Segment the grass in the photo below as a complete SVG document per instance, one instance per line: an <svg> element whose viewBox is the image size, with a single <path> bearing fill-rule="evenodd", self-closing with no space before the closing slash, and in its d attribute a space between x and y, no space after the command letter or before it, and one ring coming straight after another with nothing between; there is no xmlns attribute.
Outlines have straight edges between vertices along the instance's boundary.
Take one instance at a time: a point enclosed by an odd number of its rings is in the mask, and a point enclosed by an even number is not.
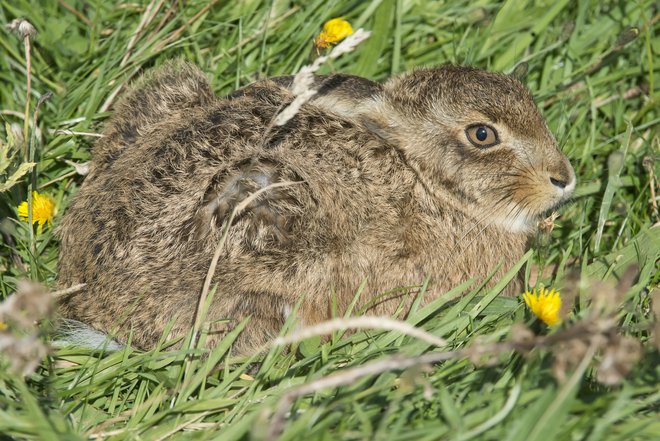
<svg viewBox="0 0 660 441"><path fill-rule="evenodd" d="M337 330L326 343L315 337L246 361L230 358L231 336L203 360L163 347L145 353L131 350L103 354L72 348L56 349L26 378L0 367L0 439L259 439L269 436L275 412L286 403L281 439L494 440L660 440L660 356L651 300L660 281L658 215L652 190L657 190L660 108L658 97L660 40L657 5L650 1L462 1L356 0L321 1L263 0L117 3L94 0L0 0L0 24L24 16L39 32L32 40L28 155L37 164L0 195L0 299L13 294L19 279L28 278L52 286L56 274L58 246L54 228L82 180L71 164L87 162L95 136L124 86L143 71L177 55L194 61L209 75L216 93L223 94L266 76L294 73L311 59L311 42L325 20L341 15L373 33L357 50L324 66L324 71L343 71L379 80L418 66L454 62L507 71L523 60L530 64L527 82L554 133L576 169L578 185L573 203L563 209L554 231L538 236L532 252L520 264L528 274L538 268L543 283L577 293L576 307L563 329L546 334L515 299L498 297L497 288L482 290L475 284L457 287L458 301L449 301L449 295L415 311L406 321L448 341L442 349L396 330L371 330L345 335ZM530 351L515 351L507 345L521 336L520 323L529 325L541 340L572 329L595 312L589 304L613 289L606 285L585 286L586 280L618 281L632 263L640 269L639 276L620 292L615 315L621 334L641 343L641 356L626 378L609 387L598 382L598 364L604 355L590 346L558 380L555 369L563 351L540 343ZM17 130L0 133L3 142L25 127L27 71L23 41L5 29L0 32L0 118ZM305 386L365 366L411 357L440 352L457 352L444 362L378 370L337 386L305 390ZM53 225L38 231L17 220L16 208L32 188L52 196L59 209ZM490 348L491 358L476 363L467 351L475 347ZM24 152L18 152L0 179L1 183L24 162ZM54 95L40 107L36 128L32 123L38 98L50 90ZM581 286L571 288L571 280L581 280Z"/></svg>

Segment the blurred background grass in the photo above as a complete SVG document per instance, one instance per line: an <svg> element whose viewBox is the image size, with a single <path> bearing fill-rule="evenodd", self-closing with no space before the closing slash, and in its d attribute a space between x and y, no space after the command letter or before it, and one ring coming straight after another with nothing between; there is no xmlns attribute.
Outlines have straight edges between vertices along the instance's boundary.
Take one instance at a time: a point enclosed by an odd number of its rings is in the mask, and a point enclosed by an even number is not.
<svg viewBox="0 0 660 441"><path fill-rule="evenodd" d="M341 71L381 80L421 65L460 63L509 72L521 60L530 64L526 81L576 171L579 183L573 203L563 209L553 231L538 237L526 272L539 271L544 284L561 283L563 275L572 271L587 276L615 279L630 262L640 266L641 276L627 295L621 318L625 331L645 342L645 355L631 379L612 389L597 385L588 371L570 388L552 380L548 354L504 359L494 367L476 367L465 359L446 362L429 373L416 373L408 388L393 388L401 373L375 375L348 387L320 392L299 402L295 419L286 426L283 439L309 438L376 439L660 439L658 354L650 342L649 288L658 286L658 228L649 228L659 220L652 189L656 186L658 146L659 5L655 1L525 0L510 1L321 0L163 1L115 2L67 0L0 0L0 25L21 17L31 21L38 33L32 40L31 120L37 99L49 91L54 95L42 104L37 126L31 128L36 167L16 185L0 195L0 299L14 292L17 280L26 277L51 285L56 274L57 241L53 231L82 179L71 164L89 161L91 146L119 93L143 71L173 57L183 57L199 64L220 96L265 76L295 73L313 54L312 40L326 20L340 16L373 33L357 50L323 67L324 72ZM200 375L194 382L183 369L182 354L120 352L103 358L72 349L58 351L28 381L7 372L0 373L0 438L75 439L90 437L132 439L260 437L268 423L264 413L288 387L328 373L345 364L356 365L392 352L423 353L428 347L390 333L358 333L345 340L303 345L297 353L269 355L254 378L245 374L248 365L230 368L222 354L219 372L198 363ZM494 340L509 334L512 324L526 318L516 299L499 299L484 309L468 303L439 311L419 322L459 348L481 336ZM23 127L27 75L23 42L7 29L0 30L0 117L5 127ZM16 206L26 199L29 183L55 200L58 210L53 226L37 232L18 220ZM431 400L423 397L424 382L436 389ZM16 156L9 171L19 166L23 153ZM9 135L3 126L0 137L5 142Z"/></svg>

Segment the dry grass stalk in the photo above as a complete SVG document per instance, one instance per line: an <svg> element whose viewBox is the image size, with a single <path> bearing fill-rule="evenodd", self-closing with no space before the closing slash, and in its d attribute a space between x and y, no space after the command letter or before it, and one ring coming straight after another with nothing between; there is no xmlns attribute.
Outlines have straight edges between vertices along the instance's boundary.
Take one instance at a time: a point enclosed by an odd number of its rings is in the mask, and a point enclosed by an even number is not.
<svg viewBox="0 0 660 441"><path fill-rule="evenodd" d="M77 175L85 176L89 173L91 161L87 161L82 163L78 163L65 159L64 162L69 165L73 167Z"/></svg>
<svg viewBox="0 0 660 441"><path fill-rule="evenodd" d="M155 27L152 31L145 39L149 43L171 19L175 17L175 14L178 9L179 5L177 2L172 2L163 15L159 23Z"/></svg>
<svg viewBox="0 0 660 441"><path fill-rule="evenodd" d="M653 341L657 349L660 351L660 297L658 296L659 288L655 288L650 290L649 294L651 310L653 317L654 328L653 329Z"/></svg>
<svg viewBox="0 0 660 441"><path fill-rule="evenodd" d="M135 68L126 78L124 82L115 88L106 99L100 108L99 113L107 112L112 105L114 101L119 94L123 89L125 85L131 81L133 77L139 73L141 69L141 65Z"/></svg>
<svg viewBox="0 0 660 441"><path fill-rule="evenodd" d="M311 337L325 335L329 334L336 331L344 331L350 329L371 329L397 331L409 336L414 337L438 347L447 345L445 340L403 321L394 320L388 317L376 316L363 316L361 317L339 318L327 321L301 329L295 333L279 337L270 344L273 346L280 346L299 342Z"/></svg>
<svg viewBox="0 0 660 441"><path fill-rule="evenodd" d="M546 218L538 222L540 232L546 234L550 234L554 229L556 219L561 215L556 211L554 211Z"/></svg>
<svg viewBox="0 0 660 441"><path fill-rule="evenodd" d="M264 31L269 31L284 21L289 17L299 12L300 6L296 5L292 5L287 11L279 16L275 19L269 19L267 24L265 25L265 29L260 29L249 36L243 39L227 50L217 55L212 58L212 64L218 63L223 58L235 53L249 43L263 36Z"/></svg>
<svg viewBox="0 0 660 441"><path fill-rule="evenodd" d="M189 349L195 348L199 332L201 328L203 316L202 312L207 299L213 277L231 226L235 217L239 214L252 202L268 191L278 188L301 184L302 182L285 181L271 184L256 191L239 203L233 210L231 214L225 223L223 234L216 248L206 276L201 294L198 300L198 305L193 326L193 337L190 342Z"/></svg>
<svg viewBox="0 0 660 441"><path fill-rule="evenodd" d="M99 138L103 138L104 136L103 134L91 132L87 132L75 131L67 129L52 129L49 130L51 134L56 135L79 136L87 136Z"/></svg>
<svg viewBox="0 0 660 441"><path fill-rule="evenodd" d="M617 93L610 95L606 97L601 97L595 98L592 104L593 108L597 109L601 107L619 99L627 100L638 96L643 93L643 89L638 86L634 86L622 93Z"/></svg>
<svg viewBox="0 0 660 441"><path fill-rule="evenodd" d="M155 55L166 47L165 46L178 38L182 32L196 21L218 2L218 0L213 0L205 6L182 26L174 31L153 47L152 52ZM162 0L155 6L153 6L154 1L152 0L145 11L142 19L144 23L141 21L136 31L128 45L126 54L120 65L123 66L128 63L128 58L137 40L138 34L142 32L147 25L153 20L157 11L162 5ZM100 107L99 113L107 112L110 108L119 94L124 88L142 69L142 65L138 65L125 79L122 83L113 90ZM152 15L150 8L155 10Z"/></svg>
<svg viewBox="0 0 660 441"><path fill-rule="evenodd" d="M73 14L87 25L87 26L92 27L93 23L85 16L63 0L59 0L58 2L63 8L67 10Z"/></svg>
<svg viewBox="0 0 660 441"><path fill-rule="evenodd" d="M351 35L350 35L339 44L333 48L331 52L327 55L316 58L312 64L303 66L295 76L292 85L292 92L295 97L293 101L278 114L275 119L273 124L279 127L287 123L300 109L308 101L318 92L312 87L314 79L314 73L326 62L336 58L346 53L352 52L360 43L370 36L370 32L359 29Z"/></svg>
<svg viewBox="0 0 660 441"><path fill-rule="evenodd" d="M184 24L175 30L171 33L165 38L157 43L154 47L154 51L156 53L165 48L166 45L169 44L178 39L185 29L188 28L198 20L202 16L205 14L213 7L217 4L219 0L212 0L207 4Z"/></svg>
<svg viewBox="0 0 660 441"><path fill-rule="evenodd" d="M84 283L79 283L81 284L74 285L68 288L63 289L56 291L51 292L51 294L50 294L54 299L75 293L79 292L87 285Z"/></svg>
<svg viewBox="0 0 660 441"><path fill-rule="evenodd" d="M7 109L3 109L1 110L0 111L0 115L8 115L19 118L20 119L25 119L25 115L23 113L16 111Z"/></svg>
<svg viewBox="0 0 660 441"><path fill-rule="evenodd" d="M163 4L164 0L157 1L151 0L147 6L135 31L128 42L124 57L120 63L120 66L125 66L132 54L133 49L138 39L143 31L154 18Z"/></svg>
<svg viewBox="0 0 660 441"><path fill-rule="evenodd" d="M651 198L650 197L651 210L656 222L660 222L660 216L657 203L656 189L657 185L657 178L654 171L655 158L651 156L645 156L643 159L643 166L649 175L649 187ZM655 141L655 144L659 144L657 137L651 142ZM656 151L658 151L656 146Z"/></svg>

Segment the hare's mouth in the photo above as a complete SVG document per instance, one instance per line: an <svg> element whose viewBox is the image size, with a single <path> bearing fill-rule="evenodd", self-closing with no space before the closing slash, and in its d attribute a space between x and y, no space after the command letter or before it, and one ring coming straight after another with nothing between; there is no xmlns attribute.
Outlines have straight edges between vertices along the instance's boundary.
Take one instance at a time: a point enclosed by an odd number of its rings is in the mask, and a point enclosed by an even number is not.
<svg viewBox="0 0 660 441"><path fill-rule="evenodd" d="M499 214L499 219L495 219L499 225L508 231L516 233L533 233L538 229L539 223L568 203L575 189L575 178L573 174L564 182L554 179L530 180L511 194L508 204Z"/></svg>
<svg viewBox="0 0 660 441"><path fill-rule="evenodd" d="M541 218L546 217L550 215L552 213L560 209L571 202L571 200L569 196L564 196L566 197L563 197L553 205L549 208L544 211L540 216Z"/></svg>

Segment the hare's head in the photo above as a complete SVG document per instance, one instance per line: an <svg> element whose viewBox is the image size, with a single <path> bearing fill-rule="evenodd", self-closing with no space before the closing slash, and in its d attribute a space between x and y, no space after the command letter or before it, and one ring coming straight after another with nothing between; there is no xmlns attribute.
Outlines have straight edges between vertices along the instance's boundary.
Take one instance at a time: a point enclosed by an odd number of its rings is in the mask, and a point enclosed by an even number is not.
<svg viewBox="0 0 660 441"><path fill-rule="evenodd" d="M396 146L423 178L435 187L457 199L462 207L485 223L493 223L515 232L532 232L541 217L568 199L575 186L575 174L565 155L559 151L556 141L547 127L526 87L516 77L464 67L445 66L437 68L419 70L388 81L380 93L367 102L361 110L366 126L388 142Z"/></svg>

